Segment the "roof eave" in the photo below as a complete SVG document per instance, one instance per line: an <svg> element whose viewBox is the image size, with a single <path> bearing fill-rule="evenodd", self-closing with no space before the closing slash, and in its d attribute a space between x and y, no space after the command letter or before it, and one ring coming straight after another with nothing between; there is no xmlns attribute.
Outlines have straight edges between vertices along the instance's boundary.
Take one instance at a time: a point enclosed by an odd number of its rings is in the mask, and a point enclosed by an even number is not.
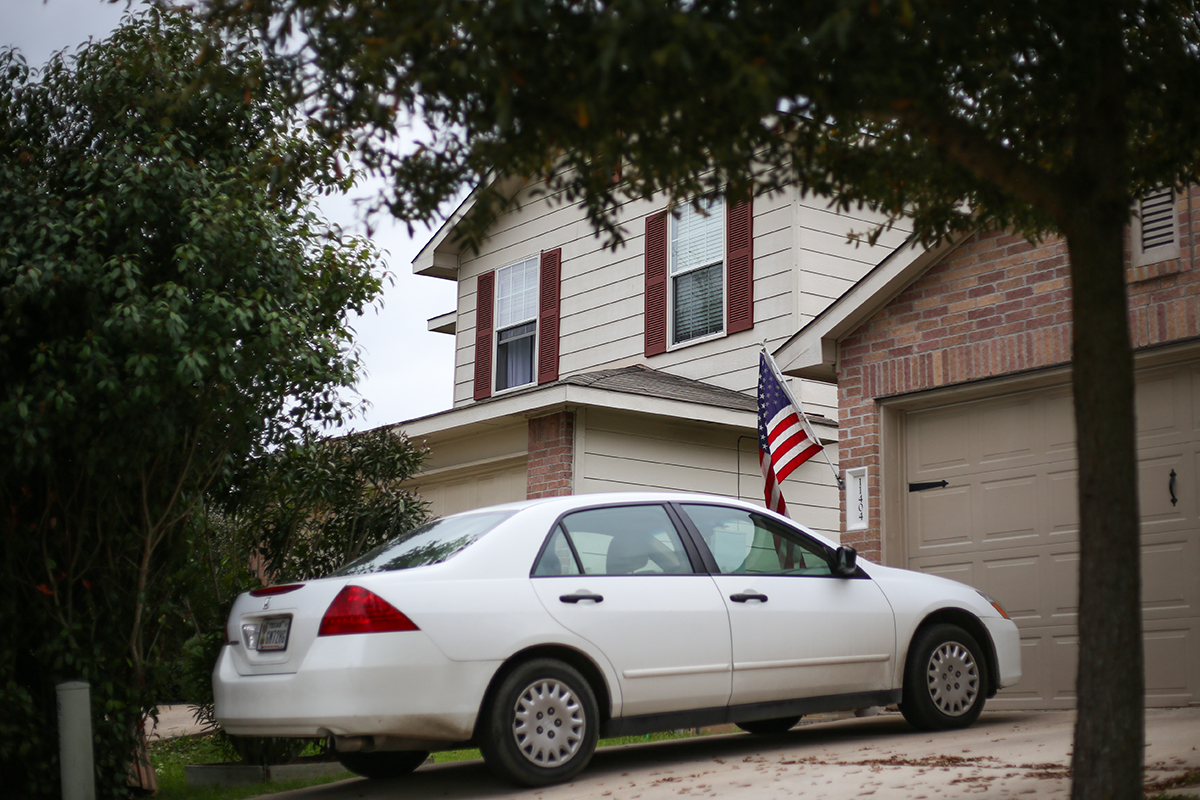
<svg viewBox="0 0 1200 800"><path fill-rule="evenodd" d="M458 226L474 207L482 193L487 190L495 190L513 197L527 182L521 178L498 175L494 173L485 177L467 196L443 223L413 259L412 266L414 274L457 281L461 247L457 233Z"/></svg>
<svg viewBox="0 0 1200 800"><path fill-rule="evenodd" d="M411 438L433 437L452 431L459 434L475 429L480 430L565 409L588 407L630 412L756 431L758 414L751 410L734 409L683 400L645 396L633 393L565 384L561 384L540 390L468 405L395 425ZM822 442L837 441L836 422L810 417Z"/></svg>

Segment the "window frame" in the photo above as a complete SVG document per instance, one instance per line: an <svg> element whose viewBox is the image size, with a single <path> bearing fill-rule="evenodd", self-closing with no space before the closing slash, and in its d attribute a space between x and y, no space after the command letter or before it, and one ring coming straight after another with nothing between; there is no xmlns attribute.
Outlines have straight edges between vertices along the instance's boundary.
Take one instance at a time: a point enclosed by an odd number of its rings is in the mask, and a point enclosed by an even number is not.
<svg viewBox="0 0 1200 800"><path fill-rule="evenodd" d="M533 255L496 269L493 304L492 359L491 380L493 393L498 394L537 384L539 372L539 342L541 331L539 307L541 294L541 255ZM503 376L500 369L502 344L507 348L513 342L501 342L501 335L528 324L533 324L532 334L520 336L520 339L531 338L530 348L529 373L526 380L509 385L501 386ZM526 296L523 303L532 314L501 324L501 303L515 295L501 295L504 284L503 274L518 268L529 270L531 266L534 274L532 280L526 279L522 293ZM532 301L528 298L529 292L533 294Z"/></svg>
<svg viewBox="0 0 1200 800"><path fill-rule="evenodd" d="M559 515L550 526L530 566L529 575L530 579L575 578L585 578L593 579L640 577L660 579L665 578L695 577L713 573L709 555L698 547L693 527L689 521L683 519L676 504L657 501L608 503L571 509ZM683 572L619 574L598 574L585 572L583 561L569 532L563 525L564 519L581 512L635 507L657 507L665 512L683 549L688 570ZM560 528L564 530L564 538L573 556L578 573L550 575L538 574L537 569Z"/></svg>
<svg viewBox="0 0 1200 800"><path fill-rule="evenodd" d="M724 337L727 333L729 264L728 220L729 204L719 196L706 201L708 224L715 225L721 237L720 256L718 260L676 271L675 267L678 239L677 232L681 217L673 211L667 215L667 262L666 266L667 316L666 322L667 346L668 351ZM681 340L677 339L676 321L677 317L676 284L678 279L718 266L720 274L717 284L720 293L719 326L718 330ZM688 209L690 213L703 214L690 204L677 206L675 210ZM721 205L719 211L712 210L717 204Z"/></svg>
<svg viewBox="0 0 1200 800"><path fill-rule="evenodd" d="M808 535L803 531L763 513L715 503L704 503L680 502L680 514L690 525L712 559L712 574L727 576L742 575L758 577L813 578L834 578L844 579L849 576L838 575L836 571L836 552L823 542ZM722 569L714 551L688 510L689 507L705 507L746 514L756 529L761 528L769 534L795 540L796 547L802 554L809 553L821 557L828 572L790 572L781 570L776 572L733 572ZM753 517L760 517L766 523L761 525Z"/></svg>

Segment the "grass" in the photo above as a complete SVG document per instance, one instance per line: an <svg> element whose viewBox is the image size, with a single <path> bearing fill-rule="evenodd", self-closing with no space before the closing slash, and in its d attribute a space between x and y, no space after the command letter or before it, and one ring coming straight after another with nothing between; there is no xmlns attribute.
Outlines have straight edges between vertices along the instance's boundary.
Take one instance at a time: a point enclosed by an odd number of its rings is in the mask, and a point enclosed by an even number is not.
<svg viewBox="0 0 1200 800"><path fill-rule="evenodd" d="M244 800L262 795L319 785L346 779L350 774L346 773L307 779L277 781L241 786L189 786L186 781L184 769L186 765L218 763L236 760L236 756L228 745L211 734L153 741L150 746L151 759L156 770L159 787L155 800ZM689 730L605 739L600 741L598 747L606 747L695 737L696 732ZM479 759L481 755L479 749L467 749L433 753L434 764Z"/></svg>
<svg viewBox="0 0 1200 800"><path fill-rule="evenodd" d="M154 800L241 800L266 794L314 786L346 779L350 773L345 773L319 777L236 786L189 786L186 781L184 767L190 765L236 761L236 756L228 745L210 734L155 741L150 744L151 759L156 770L159 788Z"/></svg>
<svg viewBox="0 0 1200 800"><path fill-rule="evenodd" d="M1154 800L1173 800L1177 798L1181 800L1191 800L1186 796L1174 794L1170 790L1186 787L1200 786L1200 769L1190 769L1185 772L1171 778L1150 783L1146 785L1146 793Z"/></svg>

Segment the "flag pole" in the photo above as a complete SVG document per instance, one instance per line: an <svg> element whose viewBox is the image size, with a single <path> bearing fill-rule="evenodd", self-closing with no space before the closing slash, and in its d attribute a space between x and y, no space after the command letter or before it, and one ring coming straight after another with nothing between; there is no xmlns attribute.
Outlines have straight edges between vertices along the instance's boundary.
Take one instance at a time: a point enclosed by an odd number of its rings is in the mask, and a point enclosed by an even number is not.
<svg viewBox="0 0 1200 800"><path fill-rule="evenodd" d="M791 391L787 381L783 376L767 347L765 341L762 344L762 352L765 356L769 365L773 372L777 381L792 404L796 409L802 424L814 442L820 445L820 439L812 428L800 404ZM839 489L844 491L845 487L844 482L837 468L833 464L823 446L821 446L821 451L832 471Z"/></svg>

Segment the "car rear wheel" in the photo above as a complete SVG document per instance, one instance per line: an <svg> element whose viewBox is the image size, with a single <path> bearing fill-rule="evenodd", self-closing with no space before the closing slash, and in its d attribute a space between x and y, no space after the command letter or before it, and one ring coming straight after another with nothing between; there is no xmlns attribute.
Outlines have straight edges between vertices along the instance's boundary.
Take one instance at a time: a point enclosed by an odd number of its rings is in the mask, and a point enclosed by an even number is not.
<svg viewBox="0 0 1200 800"><path fill-rule="evenodd" d="M382 779L398 777L411 773L427 760L429 753L425 751L378 751L374 752L336 752L337 759L346 769L358 775L371 779Z"/></svg>
<svg viewBox="0 0 1200 800"><path fill-rule="evenodd" d="M736 723L737 727L751 734L760 735L769 735L785 733L795 726L802 717L797 715L787 717L741 722Z"/></svg>
<svg viewBox="0 0 1200 800"><path fill-rule="evenodd" d="M977 720L981 713L986 699L986 665L982 650L972 635L955 625L937 624L919 631L912 643L906 669L901 710L906 720L916 728L924 730L950 729L967 727Z"/></svg>
<svg viewBox="0 0 1200 800"><path fill-rule="evenodd" d="M519 665L503 679L485 711L479 744L486 763L494 772L520 785L539 786L567 780L582 771L589 762L597 744L599 716L596 700L590 686L580 673L568 664L550 659L535 659Z"/></svg>

